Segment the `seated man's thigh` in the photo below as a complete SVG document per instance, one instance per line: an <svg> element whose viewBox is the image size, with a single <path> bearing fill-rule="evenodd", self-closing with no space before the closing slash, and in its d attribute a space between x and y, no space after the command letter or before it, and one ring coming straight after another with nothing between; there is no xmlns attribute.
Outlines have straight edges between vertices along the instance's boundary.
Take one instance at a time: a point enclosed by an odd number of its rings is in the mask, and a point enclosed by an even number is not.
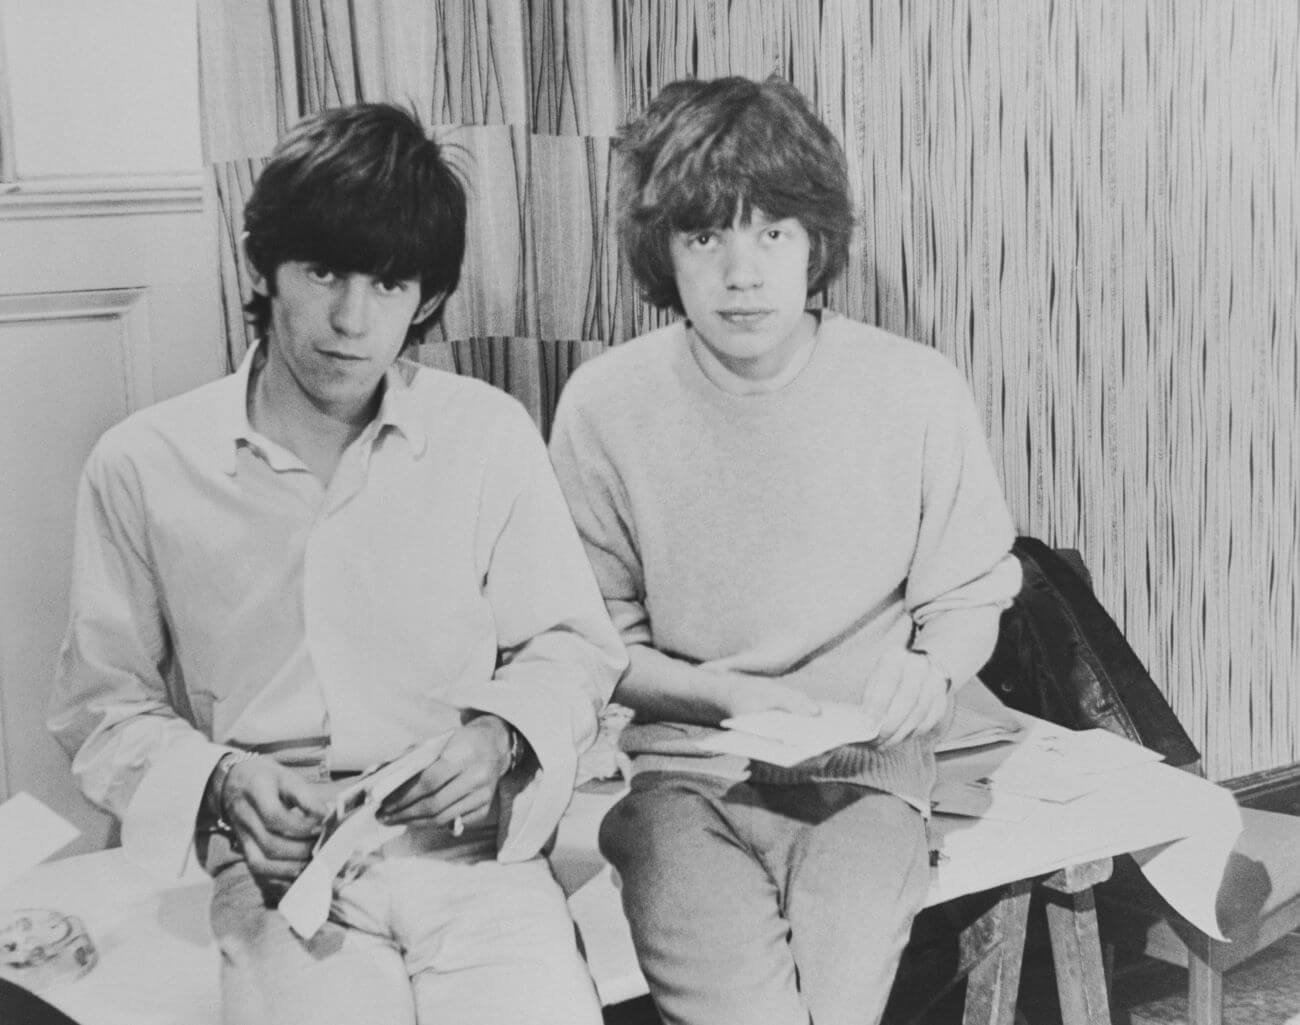
<svg viewBox="0 0 1300 1025"><path fill-rule="evenodd" d="M638 778L632 790L609 812L601 827L601 850L619 872L623 901L641 965L663 1020L670 1025L806 1025L809 1018L800 998L778 887L747 841L745 825L731 821L732 814L748 816L748 808L731 806L722 797L731 787L730 782L656 773L655 778Z"/></svg>
<svg viewBox="0 0 1300 1025"><path fill-rule="evenodd" d="M543 858L505 865L493 859L471 862L443 862L431 857L388 858L382 866L391 886L394 935L403 948L421 1025L488 1025L517 1022L533 1025L600 1025L601 1015L595 990L577 946L575 929L563 894Z"/></svg>
<svg viewBox="0 0 1300 1025"><path fill-rule="evenodd" d="M785 910L793 932L791 941L805 1001L818 1025L868 1025L883 1013L899 960L910 935L912 921L922 906L929 889L928 847L924 822L919 812L898 797L848 784L818 784L819 798L838 810L799 833L790 850Z"/></svg>
<svg viewBox="0 0 1300 1025"><path fill-rule="evenodd" d="M214 871L214 890L210 912L212 928L222 957L221 984L223 1020L231 1025L354 1024L358 1022L413 1023L415 1016L408 977L400 955L391 942L381 936L328 921L308 943L293 934L280 912L266 907L261 892L243 860L230 860Z"/></svg>

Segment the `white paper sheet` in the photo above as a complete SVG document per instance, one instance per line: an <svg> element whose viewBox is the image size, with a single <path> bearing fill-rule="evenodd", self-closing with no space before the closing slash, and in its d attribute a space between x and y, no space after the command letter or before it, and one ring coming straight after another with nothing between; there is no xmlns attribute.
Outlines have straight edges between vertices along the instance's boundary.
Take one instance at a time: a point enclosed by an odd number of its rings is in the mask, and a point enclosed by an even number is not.
<svg viewBox="0 0 1300 1025"><path fill-rule="evenodd" d="M1096 774L1113 772L1134 766L1163 760L1159 753L1103 729L1098 728L1075 731L1053 724L1046 723L1035 729L1013 758L1034 758L1037 766L1048 767L1055 761L1074 773Z"/></svg>
<svg viewBox="0 0 1300 1025"><path fill-rule="evenodd" d="M1230 856L1242 829L1240 810L1231 792L1190 773L1184 773L1187 779L1169 793L1166 799L1197 824L1195 831L1184 839L1138 851L1133 855L1144 874L1160 894L1185 918L1203 932L1217 940L1225 940L1219 926L1216 907L1219 888L1225 874Z"/></svg>
<svg viewBox="0 0 1300 1025"><path fill-rule="evenodd" d="M879 732L879 723L870 720L860 705L846 702L823 702L819 714L810 716L781 711L765 711L732 717L723 721L724 732L700 739L697 746L715 753L730 754L788 767L844 744L874 741ZM1016 740L1024 730L1019 720L975 678L958 691L952 721L936 746L936 751L942 753Z"/></svg>
<svg viewBox="0 0 1300 1025"><path fill-rule="evenodd" d="M35 798L25 792L19 792L0 806L0 889L44 860L77 837L79 829Z"/></svg>
<svg viewBox="0 0 1300 1025"><path fill-rule="evenodd" d="M1022 821L1033 815L1037 799L1007 792L973 782L946 781L941 779L936 785L931 796L932 810L937 814L1005 821Z"/></svg>
<svg viewBox="0 0 1300 1025"><path fill-rule="evenodd" d="M1109 776L1121 771L1160 761L1161 755L1101 729L1073 731L1047 723L1034 723L1033 727L983 775L970 781L1001 792L1060 803L1071 802L1105 787Z"/></svg>
<svg viewBox="0 0 1300 1025"><path fill-rule="evenodd" d="M413 748L398 758L359 778L337 796L335 810L329 818L313 858L281 899L278 909L299 936L310 940L326 921L332 900L334 879L352 859L368 854L406 831L405 825L385 825L376 820L376 813L386 797L438 758L451 735L450 730Z"/></svg>
<svg viewBox="0 0 1300 1025"><path fill-rule="evenodd" d="M773 710L732 717L723 721L724 732L703 738L698 743L701 748L717 753L732 754L788 767L844 744L869 741L876 737L879 725L868 720L859 704L824 702L820 714L809 716Z"/></svg>
<svg viewBox="0 0 1300 1025"><path fill-rule="evenodd" d="M951 723L935 746L936 753L942 754L991 744L1008 743L1016 740L1023 730L1019 722L1009 715L994 718L967 706L958 698Z"/></svg>

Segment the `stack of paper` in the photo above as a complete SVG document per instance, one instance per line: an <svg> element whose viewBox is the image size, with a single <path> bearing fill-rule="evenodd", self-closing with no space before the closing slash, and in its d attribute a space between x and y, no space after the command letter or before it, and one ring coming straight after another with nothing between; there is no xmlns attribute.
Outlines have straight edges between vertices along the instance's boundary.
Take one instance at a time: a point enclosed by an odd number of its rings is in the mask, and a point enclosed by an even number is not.
<svg viewBox="0 0 1300 1025"><path fill-rule="evenodd" d="M940 813L1006 819L1024 819L1033 812L1033 802L1064 804L1104 789L1115 774L1162 759L1158 753L1101 729L1074 731L1043 721L1036 721L1010 748L998 753L967 753L944 761L932 799L934 810Z"/></svg>
<svg viewBox="0 0 1300 1025"><path fill-rule="evenodd" d="M725 732L700 738L699 747L712 752L736 755L784 767L788 767L844 744L869 741L878 735L878 725L868 719L861 706L847 703L824 702L819 715L811 716L773 710L732 717L721 722Z"/></svg>
<svg viewBox="0 0 1300 1025"><path fill-rule="evenodd" d="M936 753L942 753L999 743L1011 742L1020 734L1023 728L1017 719L1006 713L996 716L991 716L972 709L959 701L956 706L952 722L936 745Z"/></svg>

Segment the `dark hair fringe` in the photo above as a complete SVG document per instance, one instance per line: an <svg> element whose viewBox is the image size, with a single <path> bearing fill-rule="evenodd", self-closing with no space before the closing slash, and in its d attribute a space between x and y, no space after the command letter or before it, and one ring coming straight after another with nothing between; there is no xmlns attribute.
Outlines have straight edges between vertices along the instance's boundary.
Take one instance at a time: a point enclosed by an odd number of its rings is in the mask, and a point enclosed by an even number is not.
<svg viewBox="0 0 1300 1025"><path fill-rule="evenodd" d="M258 179L245 209L246 248L250 262L273 292L275 270L287 260L315 263L341 273L364 273L387 279L420 279L422 303L435 296L449 296L458 286L465 248L467 207L465 179L411 112L390 104L360 104L330 109L300 122L280 141ZM259 331L265 330L270 304L264 296L254 296L245 309ZM437 314L423 325L424 329L436 322Z"/></svg>
<svg viewBox="0 0 1300 1025"><path fill-rule="evenodd" d="M683 313L669 254L669 234L678 231L729 226L738 211L747 220L756 208L772 219L797 218L811 237L808 295L823 291L845 268L854 221L844 149L797 89L785 80L773 75L761 83L739 77L673 82L664 87L642 115L625 126L616 144L623 163L620 190L619 236L632 271L649 303Z"/></svg>

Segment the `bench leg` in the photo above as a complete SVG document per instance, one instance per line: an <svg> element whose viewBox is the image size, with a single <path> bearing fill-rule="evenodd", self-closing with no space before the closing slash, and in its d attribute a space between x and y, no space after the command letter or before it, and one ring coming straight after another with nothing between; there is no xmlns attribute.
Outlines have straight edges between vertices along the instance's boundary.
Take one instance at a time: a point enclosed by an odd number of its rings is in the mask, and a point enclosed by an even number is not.
<svg viewBox="0 0 1300 1025"><path fill-rule="evenodd" d="M1187 943L1189 976L1188 999L1188 1025L1221 1025L1223 1005L1223 987L1222 972L1212 964L1211 955L1211 940L1203 935L1191 937Z"/></svg>
<svg viewBox="0 0 1300 1025"><path fill-rule="evenodd" d="M1111 1025L1109 1002L1092 886L1110 875L1110 861L1097 865L1092 871L1066 870L1046 880L1046 912L1056 973L1063 1025Z"/></svg>
<svg viewBox="0 0 1300 1025"><path fill-rule="evenodd" d="M998 943L992 952L971 969L967 977L963 1025L1013 1025L1018 994L1031 890L1028 880L1008 885L997 904L962 934L963 962L966 957L966 948L980 945L979 934L990 935Z"/></svg>

